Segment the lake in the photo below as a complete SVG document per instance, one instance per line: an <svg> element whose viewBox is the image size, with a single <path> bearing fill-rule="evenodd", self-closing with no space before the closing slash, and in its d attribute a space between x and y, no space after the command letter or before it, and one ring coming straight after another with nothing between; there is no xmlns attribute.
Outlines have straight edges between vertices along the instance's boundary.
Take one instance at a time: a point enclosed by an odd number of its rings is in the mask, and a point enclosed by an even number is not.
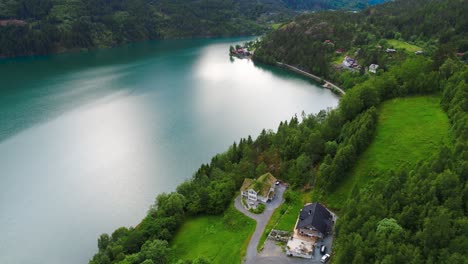
<svg viewBox="0 0 468 264"><path fill-rule="evenodd" d="M210 39L153 41L96 51L4 60L0 60L0 235L0 264L86 264L97 250L97 238L103 232L109 233L119 226L134 226L142 219L158 193L174 191L176 186L191 176L202 163L209 162L213 155L225 151L231 143L249 135L256 137L263 128L275 130L280 122L302 112L313 113L337 105L339 98L328 90L322 88L299 76L278 69L256 65L250 60L230 59L228 55L229 46L246 39Z"/></svg>

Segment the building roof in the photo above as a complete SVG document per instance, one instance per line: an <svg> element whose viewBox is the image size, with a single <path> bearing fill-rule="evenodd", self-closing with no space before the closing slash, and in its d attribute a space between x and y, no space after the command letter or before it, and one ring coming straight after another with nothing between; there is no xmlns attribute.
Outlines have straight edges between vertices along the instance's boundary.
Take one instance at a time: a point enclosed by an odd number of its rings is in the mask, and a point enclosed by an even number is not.
<svg viewBox="0 0 468 264"><path fill-rule="evenodd" d="M249 188L252 184L254 181L254 180L249 178L245 178L241 188L241 191L245 191L249 189Z"/></svg>
<svg viewBox="0 0 468 264"><path fill-rule="evenodd" d="M277 179L270 173L265 173L267 174L262 175L255 180L249 179L247 178L245 179L241 188L241 191L245 191L251 189L255 191L260 195L264 197L267 197L269 193L271 187L276 183Z"/></svg>
<svg viewBox="0 0 468 264"><path fill-rule="evenodd" d="M299 218L296 229L303 228L308 226L312 226L323 234L327 234L330 229L332 225L332 215L324 206L319 203L312 203L304 206L300 213Z"/></svg>

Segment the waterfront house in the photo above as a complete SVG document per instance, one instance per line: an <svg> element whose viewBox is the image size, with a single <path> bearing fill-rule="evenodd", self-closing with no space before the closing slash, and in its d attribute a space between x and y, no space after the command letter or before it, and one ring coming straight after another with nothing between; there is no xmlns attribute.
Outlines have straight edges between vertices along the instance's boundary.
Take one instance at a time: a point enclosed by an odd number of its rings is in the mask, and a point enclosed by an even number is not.
<svg viewBox="0 0 468 264"><path fill-rule="evenodd" d="M259 201L265 203L272 200L275 194L275 184L277 180L271 173L267 173L255 179L245 178L243 184L240 190L241 194L244 199L256 202Z"/></svg>

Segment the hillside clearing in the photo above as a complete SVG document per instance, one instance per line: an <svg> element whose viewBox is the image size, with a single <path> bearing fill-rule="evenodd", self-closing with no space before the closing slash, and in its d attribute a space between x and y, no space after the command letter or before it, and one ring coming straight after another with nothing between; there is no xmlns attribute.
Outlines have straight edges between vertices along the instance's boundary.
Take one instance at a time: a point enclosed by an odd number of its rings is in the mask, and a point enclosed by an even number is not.
<svg viewBox="0 0 468 264"><path fill-rule="evenodd" d="M256 222L239 212L231 205L222 216L202 216L189 219L182 225L171 244L171 256L172 262L182 259L188 259L192 260L197 258L202 257L208 260L212 263L240 263L242 257L245 253L250 237L254 230Z"/></svg>
<svg viewBox="0 0 468 264"><path fill-rule="evenodd" d="M403 49L409 52L415 52L422 49L421 47L402 41L394 39L391 39L387 40L387 43L392 46L396 49Z"/></svg>
<svg viewBox="0 0 468 264"><path fill-rule="evenodd" d="M432 153L436 153L437 148L449 137L449 123L448 118L439 105L440 98L435 96L421 96L419 97L398 98L383 103L379 109L379 120L374 140L369 147L360 157L356 165L344 182L332 193L326 196L326 201L328 206L334 208L341 208L354 187L361 187L377 176L382 172L394 169L404 165L414 165L418 160L423 160Z"/></svg>

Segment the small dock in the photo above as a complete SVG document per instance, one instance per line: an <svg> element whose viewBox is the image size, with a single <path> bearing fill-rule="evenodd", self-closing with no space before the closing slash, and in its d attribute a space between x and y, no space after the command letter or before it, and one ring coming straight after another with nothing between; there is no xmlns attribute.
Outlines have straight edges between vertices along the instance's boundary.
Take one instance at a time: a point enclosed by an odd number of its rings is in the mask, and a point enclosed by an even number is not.
<svg viewBox="0 0 468 264"><path fill-rule="evenodd" d="M341 88L332 83L317 76L302 70L296 67L286 64L280 62L276 62L278 66L286 68L294 72L298 73L302 75L310 78L320 83L324 82L324 83L323 87L329 89L342 95L343 95L347 94Z"/></svg>

